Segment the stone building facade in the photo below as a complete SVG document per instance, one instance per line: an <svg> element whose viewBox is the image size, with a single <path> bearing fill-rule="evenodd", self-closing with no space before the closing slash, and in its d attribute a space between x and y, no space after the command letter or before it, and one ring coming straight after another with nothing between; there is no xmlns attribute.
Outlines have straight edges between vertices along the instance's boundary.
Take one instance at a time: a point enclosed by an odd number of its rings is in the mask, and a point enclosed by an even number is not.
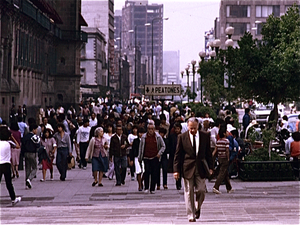
<svg viewBox="0 0 300 225"><path fill-rule="evenodd" d="M1 39L0 56L0 116L4 119L8 120L11 107L26 104L28 111L28 116L35 116L38 108L51 105L55 106L62 105L66 107L79 103L80 91L80 47L82 42L86 41L86 34L80 31L80 25L87 25L82 17L80 13L81 1L75 0L64 1L54 0L0 0L0 35Z"/></svg>

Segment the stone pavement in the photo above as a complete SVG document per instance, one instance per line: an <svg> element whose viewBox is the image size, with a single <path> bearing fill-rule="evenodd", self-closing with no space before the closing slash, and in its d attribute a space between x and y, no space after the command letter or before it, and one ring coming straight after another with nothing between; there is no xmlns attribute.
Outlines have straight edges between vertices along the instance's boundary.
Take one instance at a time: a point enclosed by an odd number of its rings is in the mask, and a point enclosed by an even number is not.
<svg viewBox="0 0 300 225"><path fill-rule="evenodd" d="M16 195L22 197L22 201L12 208L3 176L1 184L1 224L128 224L188 224L183 195L183 190L177 191L172 174L168 174L168 190L160 190L153 194L146 194L137 190L137 182L129 180L131 176L127 176L125 185L115 187L115 180L103 179L103 187L91 186L93 181L90 163L87 170L82 170L78 168L68 171L66 182L59 181L59 175L55 166L54 173L54 181L49 181L49 170L47 176L46 182L39 181L42 176L41 170L38 171L37 178L32 181L33 189L25 190L24 171L20 171L20 178L13 180ZM201 216L197 223L206 224L299 224L299 181L279 182L244 182L237 179L231 180L235 193L227 194L224 186L220 186L221 195L212 194L213 182L207 182L208 192L201 210Z"/></svg>

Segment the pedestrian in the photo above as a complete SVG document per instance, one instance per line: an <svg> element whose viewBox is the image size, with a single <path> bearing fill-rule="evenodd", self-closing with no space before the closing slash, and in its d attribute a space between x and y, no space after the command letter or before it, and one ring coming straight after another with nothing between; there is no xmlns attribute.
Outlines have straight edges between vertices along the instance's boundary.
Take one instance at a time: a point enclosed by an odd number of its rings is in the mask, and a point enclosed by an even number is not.
<svg viewBox="0 0 300 225"><path fill-rule="evenodd" d="M290 147L290 154L292 158L293 156L293 168L294 174L296 179L299 180L299 168L300 150L300 132L298 131L293 133L292 136L294 140L291 144Z"/></svg>
<svg viewBox="0 0 300 225"><path fill-rule="evenodd" d="M128 158L128 162L130 162L130 157L129 155L132 148L133 143L134 139L138 138L138 128L135 126L133 126L132 129L132 134L131 132L128 136L128 141L129 147L127 148ZM129 163L129 165L131 176L131 180L134 180L135 179L134 176L135 167Z"/></svg>
<svg viewBox="0 0 300 225"><path fill-rule="evenodd" d="M108 132L104 133L104 137L107 139L108 143L108 156L110 151L110 146L111 138L114 134L115 133L114 130L113 124L109 123L106 126L107 131ZM114 175L114 164L112 160L109 160L109 168L107 174L106 172L106 176L107 176L109 180L112 180Z"/></svg>
<svg viewBox="0 0 300 225"><path fill-rule="evenodd" d="M143 160L145 167L144 179L145 185L145 193L149 193L149 182L151 176L150 192L151 194L155 194L155 189L157 182L159 170L159 161L162 154L164 153L165 149L165 144L162 137L156 132L155 131L155 126L153 123L149 123L147 127L147 133L144 134L141 139L139 147L139 154L138 158L140 163Z"/></svg>
<svg viewBox="0 0 300 225"><path fill-rule="evenodd" d="M182 127L181 123L177 122L176 122L173 127L174 129L174 133L171 133L169 136L169 157L168 166L169 172L173 173L173 169L174 157L177 145L178 135L182 134L181 133ZM181 173L179 173L179 177L176 181L176 189L179 190L182 188L182 180Z"/></svg>
<svg viewBox="0 0 300 225"><path fill-rule="evenodd" d="M107 159L108 154L107 150L109 146L108 143L107 139L103 136L104 132L102 127L97 127L94 133L94 137L90 140L85 157L86 161L88 161L88 159L92 158L92 169L94 180L94 181L91 186L95 186L97 183L99 187L104 185L102 183L103 173L107 172L108 166L108 157ZM99 180L98 177L98 172L99 174Z"/></svg>
<svg viewBox="0 0 300 225"><path fill-rule="evenodd" d="M157 182L157 190L160 190L160 178L161 170L162 168L163 180L163 187L164 189L168 189L167 182L168 163L168 159L167 154L169 154L169 140L166 138L165 137L167 133L166 129L162 127L160 128L159 129L159 134L163 139L166 147L165 150L161 156L159 163L159 170Z"/></svg>
<svg viewBox="0 0 300 225"><path fill-rule="evenodd" d="M125 181L127 165L127 155L126 148L129 147L127 139L127 136L123 134L123 130L121 125L117 125L116 130L116 134L112 136L111 140L110 145L109 155L110 161L114 160L114 166L116 177L116 186L121 186L121 184L125 185Z"/></svg>
<svg viewBox="0 0 300 225"><path fill-rule="evenodd" d="M81 168L85 170L87 166L87 163L85 159L87 148L89 144L89 138L91 127L89 127L89 120L87 119L83 119L83 126L79 127L78 131L77 132L77 138L76 136L77 145L79 145L80 151L80 156L81 162L80 160L79 168Z"/></svg>
<svg viewBox="0 0 300 225"><path fill-rule="evenodd" d="M17 122L13 122L10 127L10 131L15 140L18 142L18 147L11 147L11 160L12 174L13 172L12 178L15 178L15 175L18 179L19 177L18 167L19 165L20 156L21 148L20 150L21 142L21 132L19 131L19 127Z"/></svg>
<svg viewBox="0 0 300 225"><path fill-rule="evenodd" d="M142 179L143 167L141 163L139 162L138 158L139 150L139 146L142 135L145 133L145 129L143 128L139 128L138 131L138 138L134 139L133 142L131 150L129 154L130 162L130 166L134 166L138 184L138 191L142 191L143 190Z"/></svg>
<svg viewBox="0 0 300 225"><path fill-rule="evenodd" d="M242 120L243 122L243 126L244 136L246 139L246 129L250 123L251 121L250 113L250 109L248 108L246 108L245 111L245 113Z"/></svg>
<svg viewBox="0 0 300 225"><path fill-rule="evenodd" d="M41 145L45 147L45 150L47 154L48 158L49 159L43 159L42 162L42 168L43 178L39 181L44 182L46 179L46 172L49 168L50 172L50 180L53 181L53 163L54 157L57 147L56 141L55 140L52 136L52 131L49 129L45 129L43 133L43 135L41 139Z"/></svg>
<svg viewBox="0 0 300 225"><path fill-rule="evenodd" d="M219 131L219 139L216 144L215 151L214 149L213 155L217 154L220 170L217 179L213 188L213 193L220 194L219 188L223 180L225 182L227 193L231 193L234 191L230 183L228 171L229 161L230 156L229 153L229 141L226 137L228 136L228 132L226 127L225 125L221 125Z"/></svg>
<svg viewBox="0 0 300 225"><path fill-rule="evenodd" d="M61 181L65 181L66 175L67 174L68 162L67 160L68 154L71 158L72 156L72 152L70 136L65 132L65 128L64 124L60 123L58 123L57 126L58 132L54 134L54 137L56 141L57 145L57 149L56 164L60 174L60 179Z"/></svg>
<svg viewBox="0 0 300 225"><path fill-rule="evenodd" d="M203 161L206 160L209 168L209 173L212 174L213 163L212 160L212 156L210 148L210 137L209 133L202 131L198 131L199 124L197 119L195 117L191 117L188 121L188 131L178 136L178 141L174 159L174 178L177 180L180 176L181 172L184 180L184 195L186 207L186 210L189 222L194 222L200 217L201 207L205 197L206 186L205 182L206 174ZM196 195L196 202L194 199L194 192Z"/></svg>
<svg viewBox="0 0 300 225"><path fill-rule="evenodd" d="M10 162L11 158L11 145L15 148L20 148L20 147L17 141L15 140L6 126L1 126L0 129L0 183L1 181L3 173L5 178L6 187L9 193L12 203L13 206L19 202L21 201L21 197L16 197L14 189L12 182L11 173L11 166Z"/></svg>
<svg viewBox="0 0 300 225"><path fill-rule="evenodd" d="M38 135L37 134L37 130L38 126L36 124L32 123L31 125L30 123L29 130L30 132L24 136L21 142L21 147L22 145L21 151L25 158L25 170L26 174L25 178L26 184L26 188L30 189L32 188L32 184L31 183L32 179L36 177L37 169L37 165L36 156L37 150L40 146L40 139Z"/></svg>

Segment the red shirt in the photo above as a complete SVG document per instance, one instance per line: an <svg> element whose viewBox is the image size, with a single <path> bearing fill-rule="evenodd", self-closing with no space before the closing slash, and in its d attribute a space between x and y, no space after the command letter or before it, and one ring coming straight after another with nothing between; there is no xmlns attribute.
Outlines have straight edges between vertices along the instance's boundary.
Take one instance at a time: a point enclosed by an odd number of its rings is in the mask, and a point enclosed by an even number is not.
<svg viewBox="0 0 300 225"><path fill-rule="evenodd" d="M152 158L156 157L158 153L157 144L156 136L155 134L151 136L147 134L145 141L145 145L144 156L146 158Z"/></svg>

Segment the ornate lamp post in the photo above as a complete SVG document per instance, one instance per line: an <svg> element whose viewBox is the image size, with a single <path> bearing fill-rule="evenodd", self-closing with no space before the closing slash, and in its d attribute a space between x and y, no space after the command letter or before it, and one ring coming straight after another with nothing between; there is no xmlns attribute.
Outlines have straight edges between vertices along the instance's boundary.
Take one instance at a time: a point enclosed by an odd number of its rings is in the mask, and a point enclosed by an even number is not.
<svg viewBox="0 0 300 225"><path fill-rule="evenodd" d="M187 79L187 90L190 90L189 85L189 70L190 66L188 64L186 68L185 67ZM184 71L181 71L181 75L183 79ZM188 103L189 101L189 94L188 96Z"/></svg>
<svg viewBox="0 0 300 225"><path fill-rule="evenodd" d="M228 50L229 55L230 54L230 50L231 51L234 44L233 40L231 39L231 35L232 36L234 32L234 28L230 26L225 29L225 32L228 37L229 38L225 41L225 45ZM230 104L231 96L231 74L230 67L229 65L229 70L227 74L228 76L228 87L229 95L228 102L230 109L231 107L231 102Z"/></svg>
<svg viewBox="0 0 300 225"><path fill-rule="evenodd" d="M195 67L196 61L194 60L191 61L192 66L193 80L193 103L195 100Z"/></svg>

